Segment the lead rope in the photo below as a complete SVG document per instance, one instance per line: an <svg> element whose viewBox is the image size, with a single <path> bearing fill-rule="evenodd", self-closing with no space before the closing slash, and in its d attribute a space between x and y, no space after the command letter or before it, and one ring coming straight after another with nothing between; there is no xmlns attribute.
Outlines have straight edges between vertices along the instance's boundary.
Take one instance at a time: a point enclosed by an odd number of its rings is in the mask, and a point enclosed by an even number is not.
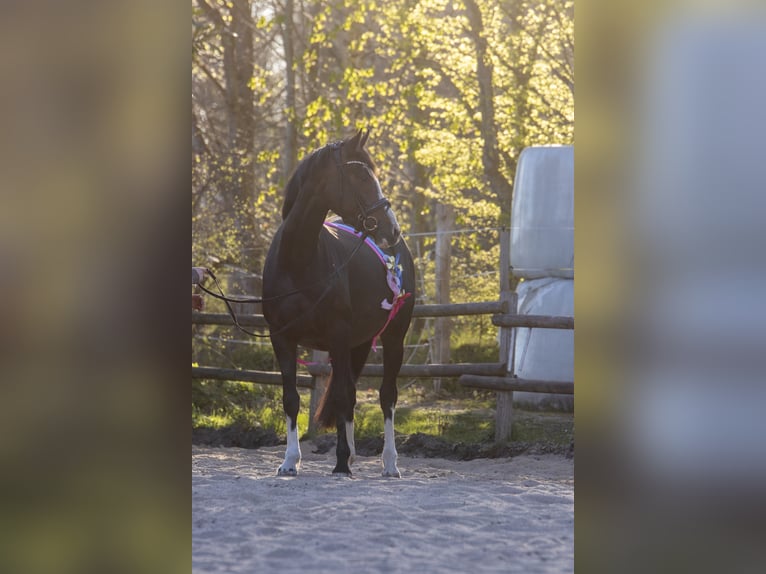
<svg viewBox="0 0 766 574"><path fill-rule="evenodd" d="M231 307L230 302L251 302L250 299L259 299L259 301L252 301L254 302L258 302L262 301L262 298L241 298L242 299L229 298L225 296L215 275L211 270L206 269L207 274L209 274L218 290L220 292L220 296L204 287L203 285L199 284L198 285L204 292L216 298L223 300L232 319L236 327L241 331L249 335L261 338L269 337L267 335L259 334L248 330L241 326L232 307ZM243 300L248 299L248 301Z"/></svg>
<svg viewBox="0 0 766 574"><path fill-rule="evenodd" d="M211 276L220 295L209 290L200 284L197 285L206 293L218 299L223 300L236 327L241 331L249 335L260 338L264 338L281 333L292 327L314 311L319 304L328 294L335 278L351 261L369 235L369 232L364 232L347 259L329 275L326 279L302 288L268 298L250 297L234 298L225 296L214 273L206 268L206 272ZM276 331L268 334L259 334L248 330L241 326L232 307L229 302L242 303L260 303L279 299L302 292L326 281L330 282L324 291L306 313L300 315Z"/></svg>

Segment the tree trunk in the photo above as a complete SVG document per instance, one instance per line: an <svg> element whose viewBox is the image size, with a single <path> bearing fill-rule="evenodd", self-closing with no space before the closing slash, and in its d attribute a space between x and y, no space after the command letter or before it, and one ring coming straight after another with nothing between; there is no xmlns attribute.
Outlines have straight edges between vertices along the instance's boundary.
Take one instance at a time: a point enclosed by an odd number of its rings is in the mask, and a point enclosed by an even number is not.
<svg viewBox="0 0 766 574"><path fill-rule="evenodd" d="M296 108L296 89L294 29L294 0L286 0L284 16L282 27L282 35L284 47L285 63L285 137L283 151L282 177L285 184L297 164L297 142L298 138Z"/></svg>
<svg viewBox="0 0 766 574"><path fill-rule="evenodd" d="M497 137L497 129L495 116L493 78L493 67L484 33L484 27L481 11L475 0L463 0L470 26L470 36L476 49L477 78L479 89L479 107L481 114L481 123L483 139L482 160L484 175L493 194L501 207L501 224L508 224L510 220L512 189L509 179L504 176L501 170L501 163Z"/></svg>
<svg viewBox="0 0 766 574"><path fill-rule="evenodd" d="M229 131L229 146L231 173L230 204L236 227L236 237L240 252L240 266L251 271L255 268L254 232L255 226L253 206L255 198L254 150L255 126L255 105L251 83L254 71L254 52L253 23L249 0L232 0L230 33L223 36L225 82L227 93Z"/></svg>

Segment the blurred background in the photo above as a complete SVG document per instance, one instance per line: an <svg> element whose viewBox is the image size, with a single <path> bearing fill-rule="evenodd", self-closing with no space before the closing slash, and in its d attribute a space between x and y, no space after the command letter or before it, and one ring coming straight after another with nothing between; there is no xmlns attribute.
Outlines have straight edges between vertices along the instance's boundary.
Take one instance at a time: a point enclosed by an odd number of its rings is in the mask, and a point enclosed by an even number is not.
<svg viewBox="0 0 766 574"><path fill-rule="evenodd" d="M188 191L204 188L207 169L228 169L204 162L204 148L194 148L195 129L205 130L204 116L226 117L215 91L227 88L224 77L207 80L207 105L189 100L189 68L198 82L208 55L220 49L206 37L216 20L193 1L191 35L188 4L139 1L109 3L5 2L0 5L0 118L0 309L3 499L0 569L6 572L181 571L190 567L188 387L187 302L180 306L181 276L187 281L189 251L205 265L210 243L223 241L195 219L190 239ZM764 494L763 339L763 233L764 29L764 11L757 2L615 2L577 0L577 139L575 147L575 246L580 271L575 295L578 450L576 465L576 570L585 572L762 571ZM570 114L563 124L519 106L515 86L528 85L527 102L567 93L553 69L525 69L524 28L455 28L446 11L439 20L406 20L416 10L436 10L437 3L362 3L360 12L385 14L391 25L349 22L361 34L346 47L358 70L381 72L369 48L375 38L391 68L383 82L316 66L334 41L331 16L351 3L295 4L295 11L313 6L311 45L295 46L295 74L313 73L348 97L343 107L318 106L322 94L294 94L309 119L296 142L278 126L292 114L264 116L250 133L259 144L251 158L273 167L256 186L272 202L287 166L276 159L340 136L335 130L354 121L347 109L364 109L375 138L374 156L391 159L381 167L398 199L412 206L406 220L414 231L422 209L436 209L433 196L408 180L418 159L441 194L489 225L499 217L490 201L498 191L483 178L467 206L449 189L471 165L486 177L484 113L465 114L462 95L478 103L460 72L461 61L476 67L481 46L500 35L497 70L507 72L508 84L497 87L499 148L512 150L552 135L573 139ZM226 35L230 43L249 32L265 41L252 60L268 72L277 56L267 51L288 46L275 8L286 9L286 1L254 14L253 25ZM429 63L405 58L389 44L397 34L415 46L445 50ZM417 119L422 86L438 85L443 94L428 103L444 110L433 122ZM544 8L524 12L528 2L496 3L511 6L547 32ZM206 132L221 149L238 138L237 127L215 122L226 133ZM287 94L287 79L281 89L270 83L248 86L264 98ZM229 29L237 24L232 15L210 2ZM454 171L440 170L440 157L454 159ZM189 118L196 161L189 165ZM453 8L467 14L471 1Z"/></svg>
<svg viewBox="0 0 766 574"><path fill-rule="evenodd" d="M576 352L578 442L576 518L576 570L581 571L661 572L666 571L761 571L765 556L759 540L766 491L766 421L761 410L766 394L764 382L764 239L762 216L766 202L763 155L766 37L764 10L749 3L672 2L660 4L577 2L578 74L576 169L576 248L581 278L575 295L578 324Z"/></svg>
<svg viewBox="0 0 766 574"><path fill-rule="evenodd" d="M4 572L170 571L189 570L190 499L188 449L188 298L182 310L176 299L188 280L189 222L188 98L189 68L188 4L138 1L101 3L32 1L0 3L0 278L0 402L2 406L0 450L2 495L0 569ZM177 424L182 411L185 427Z"/></svg>

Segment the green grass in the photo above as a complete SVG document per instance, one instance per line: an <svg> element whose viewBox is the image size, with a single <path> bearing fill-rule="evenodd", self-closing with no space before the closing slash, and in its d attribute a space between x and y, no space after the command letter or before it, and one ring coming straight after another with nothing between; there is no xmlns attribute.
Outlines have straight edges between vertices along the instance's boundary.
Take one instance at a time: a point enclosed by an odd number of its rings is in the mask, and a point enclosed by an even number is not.
<svg viewBox="0 0 766 574"><path fill-rule="evenodd" d="M574 417L573 413L530 411L514 408L514 421L512 425L512 436L514 441L533 443L546 443L564 446L569 446L574 436Z"/></svg>
<svg viewBox="0 0 766 574"><path fill-rule="evenodd" d="M451 442L480 442L492 437L494 424L490 416L482 411L476 412L469 410L449 410L434 406L413 406L397 408L395 416L396 433L407 435L421 433L441 437ZM357 404L355 415L355 435L361 438L371 438L383 435L383 417L379 405L372 403Z"/></svg>
<svg viewBox="0 0 766 574"><path fill-rule="evenodd" d="M281 398L281 388L267 385L258 385L241 382L215 382L193 381L192 392L192 428L208 428L219 429L235 426L246 428L260 427L273 430L280 435L286 434L286 423ZM309 392L300 390L301 410L298 416L299 428L308 429Z"/></svg>
<svg viewBox="0 0 766 574"><path fill-rule="evenodd" d="M492 441L494 437L494 417L495 395L490 392L470 391L449 386L436 393L425 383L401 389L395 417L396 433L400 435L424 434L439 437L449 442L470 444ZM224 429L229 427L270 429L283 438L286 432L280 387L242 383L206 382L194 381L192 391L192 428ZM543 443L566 446L570 444L574 431L574 417L572 413L526 411L514 408L513 442ZM383 436L383 419L377 389L369 387L358 390L355 414L355 433L357 438L374 438ZM301 406L297 424L304 434L308 430L309 391L300 390ZM302 438L311 438L307 433Z"/></svg>

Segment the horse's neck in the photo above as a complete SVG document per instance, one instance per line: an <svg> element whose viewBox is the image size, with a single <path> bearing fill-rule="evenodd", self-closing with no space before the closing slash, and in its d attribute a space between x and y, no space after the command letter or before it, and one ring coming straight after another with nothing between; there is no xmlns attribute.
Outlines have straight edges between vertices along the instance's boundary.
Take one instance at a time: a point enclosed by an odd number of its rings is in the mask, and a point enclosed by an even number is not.
<svg viewBox="0 0 766 574"><path fill-rule="evenodd" d="M329 208L314 201L306 205L294 205L284 222L283 226L280 249L280 260L284 267L300 271L304 269L316 255L319 242L319 235Z"/></svg>

